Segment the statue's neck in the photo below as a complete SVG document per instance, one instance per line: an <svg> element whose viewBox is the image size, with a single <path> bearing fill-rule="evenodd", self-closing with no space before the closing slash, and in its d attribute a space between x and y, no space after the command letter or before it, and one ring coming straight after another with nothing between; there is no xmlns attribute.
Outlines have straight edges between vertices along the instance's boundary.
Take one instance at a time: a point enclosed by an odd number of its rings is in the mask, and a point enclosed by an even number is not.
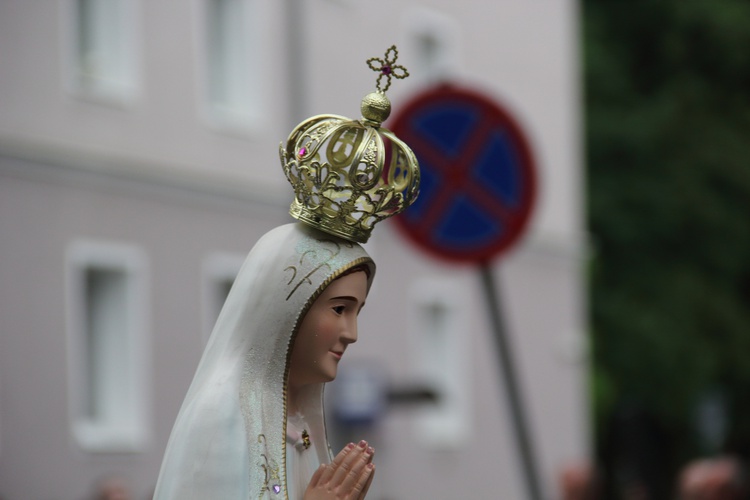
<svg viewBox="0 0 750 500"><path fill-rule="evenodd" d="M302 413L299 400L300 399L301 387L289 384L287 388L287 416Z"/></svg>

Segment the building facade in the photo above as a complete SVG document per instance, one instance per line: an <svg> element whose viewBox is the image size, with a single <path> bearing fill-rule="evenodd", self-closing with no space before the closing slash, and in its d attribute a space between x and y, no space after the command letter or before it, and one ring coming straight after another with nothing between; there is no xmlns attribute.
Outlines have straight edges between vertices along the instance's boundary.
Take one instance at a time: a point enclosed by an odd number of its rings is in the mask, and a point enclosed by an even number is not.
<svg viewBox="0 0 750 500"><path fill-rule="evenodd" d="M554 499L559 469L587 457L590 444L586 386L585 311L576 2L565 0L539 2L303 0L67 0L40 2L1 0L0 13L0 499L87 499L104 477L123 477L137 498L150 498L169 433L221 303L246 253L264 232L287 221L291 193L278 163L278 145L298 122L312 114L331 113L358 118L360 98L373 89L374 76L363 63L395 42L411 76L388 91L394 108L437 81L453 81L479 90L500 101L522 124L532 145L540 181L538 201L528 230L520 243L492 265L512 346L545 496ZM451 266L425 256L403 239L388 220L379 226L367 248L378 263L378 276L360 320L360 339L342 366L342 378L327 391L334 444L351 436L368 439L376 449L377 474L369 499L525 498L524 482L479 272L473 266ZM351 420L353 386L388 404L366 410L365 419ZM441 395L437 403L394 396L427 386Z"/></svg>

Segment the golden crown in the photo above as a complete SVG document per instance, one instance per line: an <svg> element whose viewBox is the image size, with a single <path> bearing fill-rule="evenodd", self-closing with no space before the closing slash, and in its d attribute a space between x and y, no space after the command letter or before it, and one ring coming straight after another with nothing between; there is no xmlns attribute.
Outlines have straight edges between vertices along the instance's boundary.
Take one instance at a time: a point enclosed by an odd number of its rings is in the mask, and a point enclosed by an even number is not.
<svg viewBox="0 0 750 500"><path fill-rule="evenodd" d="M366 243L375 223L401 212L414 202L419 192L420 173L416 157L409 147L380 124L390 115L390 102L385 94L393 78L402 79L409 75L405 67L395 64L399 53L394 45L386 51L384 58L367 59L368 66L379 73L376 83L376 91L364 97L361 104L362 119L357 121L335 115L318 115L303 121L290 134L285 145L280 145L280 156L283 169L295 192L295 197L289 213L295 218L324 231L358 243Z"/></svg>

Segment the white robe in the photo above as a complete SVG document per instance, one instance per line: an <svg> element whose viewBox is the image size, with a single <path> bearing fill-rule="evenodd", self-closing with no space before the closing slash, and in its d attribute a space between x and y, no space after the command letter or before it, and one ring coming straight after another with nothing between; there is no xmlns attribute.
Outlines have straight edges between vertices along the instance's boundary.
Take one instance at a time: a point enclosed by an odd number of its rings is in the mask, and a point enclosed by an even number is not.
<svg viewBox="0 0 750 500"><path fill-rule="evenodd" d="M287 433L286 407L288 365L295 335L307 310L329 283L354 266L369 265L368 289L374 274L374 263L360 246L323 233L299 223L277 227L261 238L249 254L227 298L177 418L168 443L154 495L154 500L273 499L299 500L316 465L332 460L327 440L322 404L323 383L309 386L299 400L312 446L305 451L288 450Z"/></svg>

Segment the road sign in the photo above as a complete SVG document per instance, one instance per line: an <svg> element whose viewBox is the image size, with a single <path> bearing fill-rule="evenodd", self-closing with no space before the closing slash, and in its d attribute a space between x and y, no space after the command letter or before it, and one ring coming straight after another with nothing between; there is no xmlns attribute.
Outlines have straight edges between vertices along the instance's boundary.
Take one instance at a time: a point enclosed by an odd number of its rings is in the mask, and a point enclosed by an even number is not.
<svg viewBox="0 0 750 500"><path fill-rule="evenodd" d="M508 248L520 235L529 219L536 192L536 174L530 147L516 121L500 105L477 93L451 86L444 85L423 93L404 106L391 125L392 131L412 148L420 163L421 176L420 195L411 207L394 219L405 235L422 249L436 256L455 261L477 263L480 270L495 338L511 420L526 483L529 500L542 500L541 489L532 440L517 378L510 342L500 309L499 290L494 281L490 260Z"/></svg>
<svg viewBox="0 0 750 500"><path fill-rule="evenodd" d="M497 103L481 94L453 86L443 85L422 93L401 108L400 113L389 125L396 135L410 146L418 158L422 177L420 195L416 202L395 220L408 238L433 255L455 261L485 263L508 248L521 234L530 216L536 192L535 167L529 144L517 123L508 112Z"/></svg>

